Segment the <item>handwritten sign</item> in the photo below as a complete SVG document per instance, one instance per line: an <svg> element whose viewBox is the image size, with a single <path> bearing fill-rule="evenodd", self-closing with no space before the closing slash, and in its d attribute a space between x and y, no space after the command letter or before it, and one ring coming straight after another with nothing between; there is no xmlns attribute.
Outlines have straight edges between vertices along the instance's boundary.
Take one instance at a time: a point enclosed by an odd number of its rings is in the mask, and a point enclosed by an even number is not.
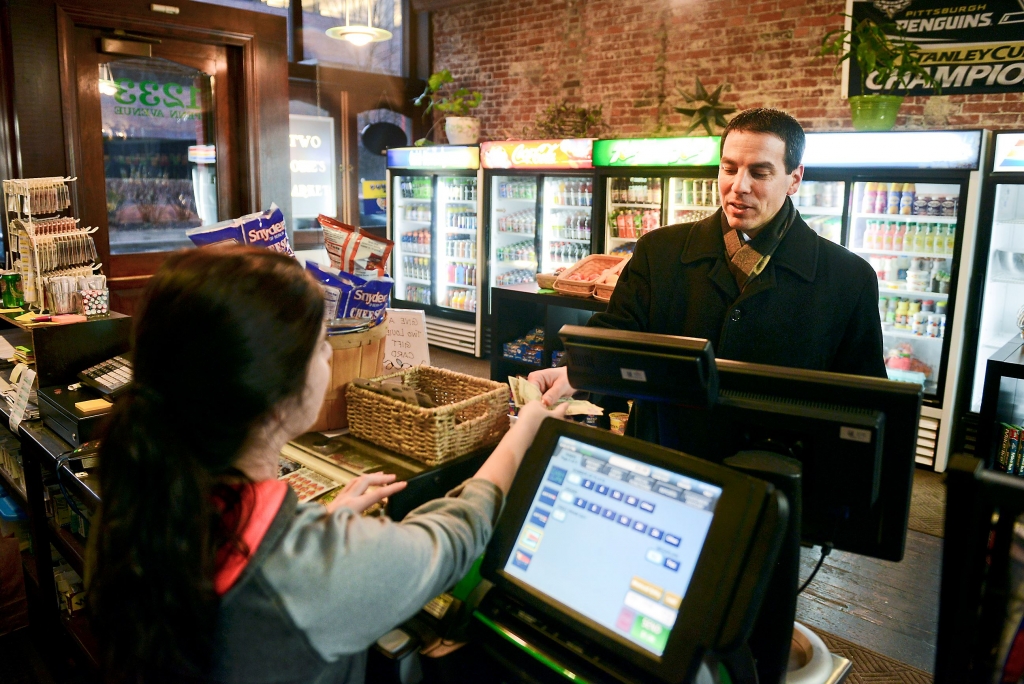
<svg viewBox="0 0 1024 684"><path fill-rule="evenodd" d="M388 330L385 344L384 371L391 371L404 369L412 366L430 363L425 321L425 312L421 310L405 309L387 309L388 319Z"/></svg>

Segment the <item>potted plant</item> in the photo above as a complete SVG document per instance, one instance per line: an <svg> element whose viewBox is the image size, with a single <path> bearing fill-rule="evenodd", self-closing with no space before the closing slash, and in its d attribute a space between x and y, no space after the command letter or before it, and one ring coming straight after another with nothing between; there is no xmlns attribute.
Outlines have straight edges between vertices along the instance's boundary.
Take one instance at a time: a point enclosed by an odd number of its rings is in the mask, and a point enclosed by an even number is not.
<svg viewBox="0 0 1024 684"><path fill-rule="evenodd" d="M482 94L477 91L471 91L465 88L451 89L445 87L454 82L454 78L448 68L431 75L424 91L414 102L418 107L426 103L425 117L434 109L444 114L445 132L450 143L463 145L478 143L480 134L480 123L478 118L469 116L470 110L479 106L482 100Z"/></svg>
<svg viewBox="0 0 1024 684"><path fill-rule="evenodd" d="M599 105L591 107L576 105L564 100L559 103L550 105L542 114L534 126L538 137L556 139L567 139L596 137L606 128L603 118L603 106Z"/></svg>
<svg viewBox="0 0 1024 684"><path fill-rule="evenodd" d="M869 17L852 24L852 29L837 29L829 32L823 37L819 55L836 57L836 71L848 60L854 60L859 70L860 95L849 96L854 129L860 130L891 130L895 124L896 116L904 98L893 93L911 82L918 81L935 90L937 95L940 91L940 84L920 62L919 46L908 40L904 31L894 23L880 23ZM869 94L867 80L873 73L880 92ZM842 15L855 22L851 15Z"/></svg>

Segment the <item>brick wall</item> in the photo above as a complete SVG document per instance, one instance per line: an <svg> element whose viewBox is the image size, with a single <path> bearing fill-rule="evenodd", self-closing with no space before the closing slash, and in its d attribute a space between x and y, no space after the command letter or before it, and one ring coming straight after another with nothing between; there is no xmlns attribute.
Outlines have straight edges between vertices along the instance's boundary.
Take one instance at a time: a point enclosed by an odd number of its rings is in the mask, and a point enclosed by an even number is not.
<svg viewBox="0 0 1024 684"><path fill-rule="evenodd" d="M772 106L786 109L812 130L851 129L848 103L840 97L840 77L832 74L832 64L815 56L824 31L842 26L843 0L495 0L478 0L434 13L434 66L450 68L458 83L483 92L485 101L477 111L485 138L498 139L528 135L531 124L548 105L563 100L590 105L603 104L608 136L632 137L681 133L689 122L672 107L684 106L677 87L692 92L695 76L711 88L725 81L732 85L722 101L739 107ZM1024 93L907 98L901 110L897 128L1024 128Z"/></svg>

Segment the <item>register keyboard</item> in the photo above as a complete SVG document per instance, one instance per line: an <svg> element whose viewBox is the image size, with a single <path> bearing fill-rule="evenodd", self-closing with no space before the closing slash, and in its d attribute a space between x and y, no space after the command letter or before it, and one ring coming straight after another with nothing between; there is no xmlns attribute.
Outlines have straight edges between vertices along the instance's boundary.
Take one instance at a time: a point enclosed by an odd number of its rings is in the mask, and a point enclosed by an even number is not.
<svg viewBox="0 0 1024 684"><path fill-rule="evenodd" d="M106 397L112 399L116 398L127 390L132 380L132 369L130 360L122 356L118 356L92 367L78 374L78 378L85 384L93 388Z"/></svg>

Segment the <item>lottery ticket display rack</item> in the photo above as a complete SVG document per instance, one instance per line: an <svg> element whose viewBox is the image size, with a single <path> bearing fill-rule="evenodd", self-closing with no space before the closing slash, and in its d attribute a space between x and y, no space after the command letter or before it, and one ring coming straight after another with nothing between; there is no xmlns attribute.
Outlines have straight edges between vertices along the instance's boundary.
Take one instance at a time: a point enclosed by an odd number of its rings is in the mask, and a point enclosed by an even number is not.
<svg viewBox="0 0 1024 684"><path fill-rule="evenodd" d="M79 227L80 219L73 217L70 184L78 179L61 177L3 180L4 204L7 220L6 250L7 254L7 267L20 274L25 304L39 310L48 308L45 293L46 278L65 276L90 276L99 271L101 265L93 236L97 229Z"/></svg>

